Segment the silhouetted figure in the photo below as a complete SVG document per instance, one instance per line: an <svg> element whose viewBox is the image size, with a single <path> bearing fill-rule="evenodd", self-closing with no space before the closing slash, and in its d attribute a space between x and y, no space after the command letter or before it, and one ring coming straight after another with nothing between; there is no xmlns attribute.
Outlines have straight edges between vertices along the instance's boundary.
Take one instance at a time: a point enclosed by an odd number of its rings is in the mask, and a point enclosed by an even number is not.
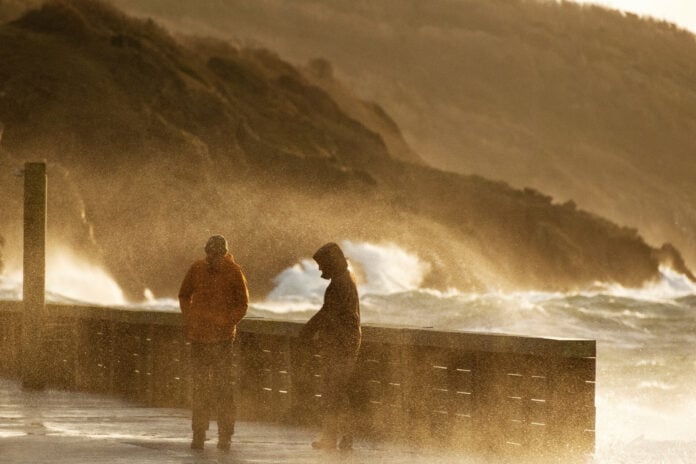
<svg viewBox="0 0 696 464"><path fill-rule="evenodd" d="M227 242L222 235L214 235L209 238L205 246L206 258L197 261L192 264L181 285L179 296L180 307L184 317L187 337L191 344L191 360L193 387L192 410L192 428L193 432L192 449L203 449L212 410L217 413L218 436L218 449L229 450L231 438L234 432L235 410L233 391L234 374L232 364L233 343L236 332L236 326L246 313L248 305L248 292L245 277L240 267L228 252Z"/></svg>
<svg viewBox="0 0 696 464"><path fill-rule="evenodd" d="M340 247L334 243L328 243L320 248L313 257L322 273L320 277L332 280L325 292L323 306L305 325L299 335L300 339L308 342L317 335L323 368L323 413L322 434L319 440L312 443L313 448L324 449L335 448L340 434L339 449L350 449L352 445L352 432L348 418L348 390L361 342L360 312L358 295L355 280L348 268L347 262Z"/></svg>

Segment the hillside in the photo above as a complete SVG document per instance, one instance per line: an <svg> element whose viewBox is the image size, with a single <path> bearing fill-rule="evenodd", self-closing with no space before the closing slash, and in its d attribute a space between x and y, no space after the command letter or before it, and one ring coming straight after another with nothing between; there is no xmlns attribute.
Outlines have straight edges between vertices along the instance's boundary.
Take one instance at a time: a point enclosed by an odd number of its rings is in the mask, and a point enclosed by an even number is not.
<svg viewBox="0 0 696 464"><path fill-rule="evenodd" d="M670 241L680 248L693 268L696 264L696 191L692 187L696 174L696 51L694 35L667 23L571 2L520 0L437 0L418 2L383 0L352 5L340 0L300 0L293 2L263 2L250 9L237 2L144 0L112 0L131 13L157 18L178 31L199 32L242 42L250 41L270 47L294 63L304 63L321 56L332 62L335 73L363 98L377 101L398 124L408 142L424 161L438 168L504 181L518 188L531 187L562 201L574 200L579 207L640 231L651 245Z"/></svg>
<svg viewBox="0 0 696 464"><path fill-rule="evenodd" d="M20 185L14 173L26 159L46 158L49 164L49 242L54 246L65 245L103 263L134 299L147 287L157 295L174 296L184 268L199 255L202 242L212 232L227 234L257 298L273 287L273 277L326 241L346 239L398 243L432 265L427 285L465 289L498 288L566 289L585 286L596 281L612 281L634 286L656 277L659 260L681 266L678 252L668 245L659 251L647 245L634 229L622 228L598 216L578 210L573 202L555 205L550 197L531 189L517 190L501 182L441 171L424 165L402 137L399 128L381 107L353 97L319 63L300 71L267 49L241 48L217 40L188 37L174 38L155 22L128 17L108 5L90 0L57 0L0 27L0 120L5 128L2 140L2 218L0 232L8 265L17 260L20 240ZM317 79L331 79L320 88Z"/></svg>

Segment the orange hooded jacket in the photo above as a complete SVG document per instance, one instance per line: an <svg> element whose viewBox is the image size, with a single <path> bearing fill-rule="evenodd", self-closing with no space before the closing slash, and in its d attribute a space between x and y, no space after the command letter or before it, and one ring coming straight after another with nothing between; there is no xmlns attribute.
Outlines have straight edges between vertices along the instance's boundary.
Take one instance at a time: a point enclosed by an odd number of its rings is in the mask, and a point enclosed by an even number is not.
<svg viewBox="0 0 696 464"><path fill-rule="evenodd" d="M246 314L248 306L248 292L245 277L239 265L235 262L229 253L210 264L206 259L198 260L192 264L181 285L179 296L180 307L185 320L187 337L189 341L201 343L212 343L234 339L236 331L236 326Z"/></svg>

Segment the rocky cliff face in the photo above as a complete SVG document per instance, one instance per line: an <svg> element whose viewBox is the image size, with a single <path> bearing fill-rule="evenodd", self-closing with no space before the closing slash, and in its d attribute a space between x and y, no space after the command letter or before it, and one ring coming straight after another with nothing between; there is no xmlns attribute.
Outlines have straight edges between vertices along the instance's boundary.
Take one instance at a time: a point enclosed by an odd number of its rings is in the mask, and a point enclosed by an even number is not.
<svg viewBox="0 0 696 464"><path fill-rule="evenodd" d="M272 287L274 276L327 241L346 239L396 243L415 252L432 265L427 284L440 287L572 288L603 279L634 286L657 276L658 261L682 263L675 248L663 248L660 253L648 246L636 232L576 209L572 202L560 205L535 190L516 190L503 183L426 168L404 141L398 127L379 106L354 99L319 63L300 71L265 49L236 48L225 42L189 37L173 37L153 21L130 18L113 8L93 0L52 1L0 28L0 120L4 124L2 189L8 200L1 206L6 255L16 255L19 247L20 187L9 175L25 160L47 159L49 178L49 233L51 243L62 243L102 261L131 296L138 297L146 286L157 295L175 295L182 274L212 232L227 235L257 298Z"/></svg>

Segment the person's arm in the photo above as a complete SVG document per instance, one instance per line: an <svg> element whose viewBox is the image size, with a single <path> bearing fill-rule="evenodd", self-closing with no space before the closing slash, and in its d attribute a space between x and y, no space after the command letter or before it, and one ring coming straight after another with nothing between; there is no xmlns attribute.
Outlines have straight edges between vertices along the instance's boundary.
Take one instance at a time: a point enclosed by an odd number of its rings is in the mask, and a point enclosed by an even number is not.
<svg viewBox="0 0 696 464"><path fill-rule="evenodd" d="M324 303L319 311L304 325L299 334L299 338L303 340L311 340L317 332L327 327L334 316L335 308L336 304L335 299L335 293L333 289L333 281L325 292Z"/></svg>
<svg viewBox="0 0 696 464"><path fill-rule="evenodd" d="M236 270L237 275L236 276L237 284L233 287L231 299L232 303L232 322L236 325L240 322L247 313L248 307L249 297L247 283L245 276L241 269Z"/></svg>
<svg viewBox="0 0 696 464"><path fill-rule="evenodd" d="M298 336L301 340L311 340L317 332L326 326L327 319L327 313L326 306L322 306L322 307L302 328Z"/></svg>
<svg viewBox="0 0 696 464"><path fill-rule="evenodd" d="M191 307L191 297L194 290L193 265L187 273L180 287L179 293L178 295L181 312L185 315Z"/></svg>

